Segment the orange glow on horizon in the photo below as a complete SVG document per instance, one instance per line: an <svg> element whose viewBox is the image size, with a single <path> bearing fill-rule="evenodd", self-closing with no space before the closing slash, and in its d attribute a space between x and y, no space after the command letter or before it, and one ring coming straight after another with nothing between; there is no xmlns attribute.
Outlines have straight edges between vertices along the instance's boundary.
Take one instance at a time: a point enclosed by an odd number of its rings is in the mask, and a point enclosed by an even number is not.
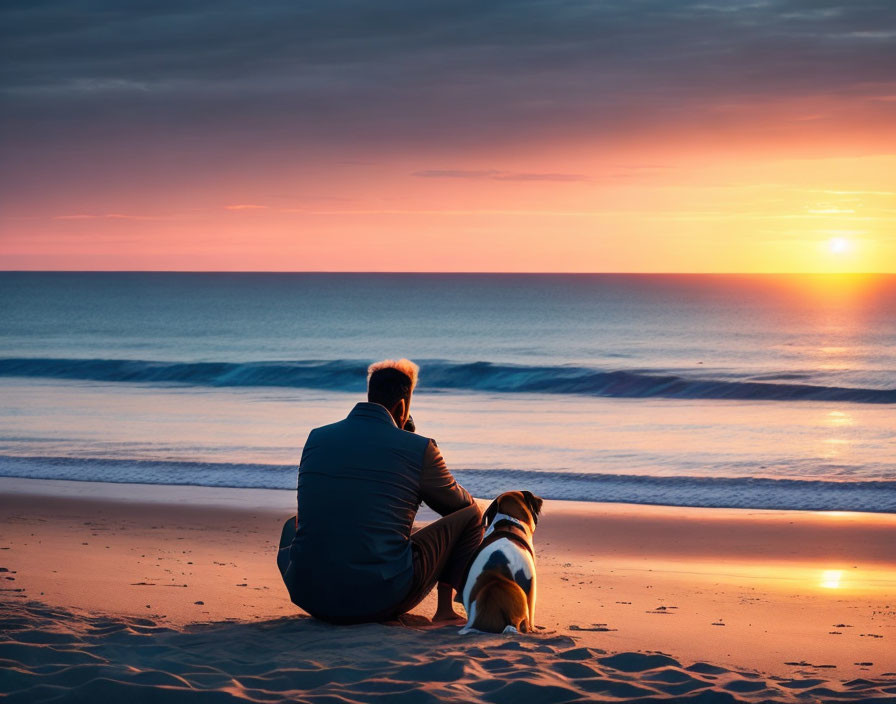
<svg viewBox="0 0 896 704"><path fill-rule="evenodd" d="M554 145L516 156L506 153L462 157L395 155L385 163L282 165L257 179L238 174L196 183L191 190L166 193L118 184L78 198L64 194L38 211L19 205L15 214L4 216L0 238L0 269L117 269L302 271L384 271L780 273L829 273L896 272L896 190L890 190L890 174L896 173L896 156L879 155L821 158L791 158L721 152L708 145L685 152L656 144L645 150L622 144L614 151ZM466 169L426 172L427 161Z"/></svg>

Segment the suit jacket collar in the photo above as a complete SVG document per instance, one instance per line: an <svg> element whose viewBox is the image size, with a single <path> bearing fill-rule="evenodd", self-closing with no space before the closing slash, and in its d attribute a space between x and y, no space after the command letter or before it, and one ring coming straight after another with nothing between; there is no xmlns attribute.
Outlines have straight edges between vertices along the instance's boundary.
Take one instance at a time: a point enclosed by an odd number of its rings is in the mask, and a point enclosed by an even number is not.
<svg viewBox="0 0 896 704"><path fill-rule="evenodd" d="M361 417L385 423L397 428L397 425L388 410L380 404L371 402L358 402L349 414L348 418L356 418Z"/></svg>

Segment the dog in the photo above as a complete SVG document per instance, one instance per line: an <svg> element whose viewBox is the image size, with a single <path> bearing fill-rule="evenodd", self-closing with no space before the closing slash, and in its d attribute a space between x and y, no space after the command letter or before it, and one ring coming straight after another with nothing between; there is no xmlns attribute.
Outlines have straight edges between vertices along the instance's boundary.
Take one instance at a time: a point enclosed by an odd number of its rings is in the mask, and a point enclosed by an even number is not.
<svg viewBox="0 0 896 704"><path fill-rule="evenodd" d="M482 543L471 561L461 593L461 599L469 619L459 633L478 631L495 633L532 632L535 628L536 578L535 555L532 538L543 502L541 498L528 491L513 491L500 494L483 514L483 525L487 527Z"/></svg>

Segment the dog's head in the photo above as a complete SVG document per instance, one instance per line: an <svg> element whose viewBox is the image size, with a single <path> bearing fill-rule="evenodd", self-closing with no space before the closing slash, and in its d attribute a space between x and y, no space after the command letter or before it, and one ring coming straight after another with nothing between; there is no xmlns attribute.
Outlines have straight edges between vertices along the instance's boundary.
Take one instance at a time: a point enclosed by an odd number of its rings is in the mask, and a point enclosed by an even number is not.
<svg viewBox="0 0 896 704"><path fill-rule="evenodd" d="M483 515L483 522L486 526L491 524L497 514L501 513L515 518L528 525L531 531L534 531L538 521L538 517L544 500L528 491L511 491L502 493L492 502Z"/></svg>

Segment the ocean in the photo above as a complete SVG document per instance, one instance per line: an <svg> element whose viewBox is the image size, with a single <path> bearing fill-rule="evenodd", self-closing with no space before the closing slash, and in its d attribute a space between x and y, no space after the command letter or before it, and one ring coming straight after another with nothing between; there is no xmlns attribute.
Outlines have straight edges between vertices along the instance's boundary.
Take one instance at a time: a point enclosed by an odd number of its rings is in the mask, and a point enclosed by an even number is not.
<svg viewBox="0 0 896 704"><path fill-rule="evenodd" d="M238 273L2 273L0 281L0 476L153 484L294 488L303 441L312 427L339 420L364 396L366 366L381 358L407 356L421 365L420 382L411 406L419 432L436 439L457 479L477 496L487 497L507 489L530 489L546 498L736 508L896 512L896 276L607 275Z"/></svg>

